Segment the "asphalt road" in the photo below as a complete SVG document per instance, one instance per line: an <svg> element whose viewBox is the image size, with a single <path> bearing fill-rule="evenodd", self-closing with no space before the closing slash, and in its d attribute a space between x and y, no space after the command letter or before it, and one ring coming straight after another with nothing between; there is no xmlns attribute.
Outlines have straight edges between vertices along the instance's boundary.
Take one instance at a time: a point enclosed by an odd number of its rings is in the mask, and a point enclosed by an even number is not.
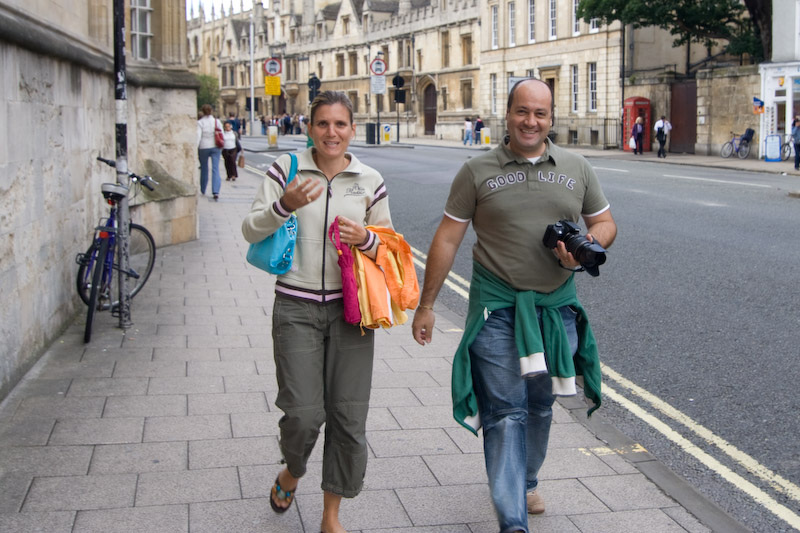
<svg viewBox="0 0 800 533"><path fill-rule="evenodd" d="M603 416L755 532L797 531L776 515L800 519L800 420L797 395L800 318L797 307L800 255L798 233L800 226L800 199L790 198L786 191L798 188L798 177L641 162L630 159L589 159L597 171L619 227L619 235L598 278L578 275L579 294L588 312L601 349L601 358L608 369L644 389L644 395L635 393L625 383L604 377L605 385L668 426L680 438L669 439L621 401L605 399ZM353 152L384 175L389 191L394 225L416 249L426 253L442 212L452 178L464 160L479 153L475 148L399 147L369 148L354 146ZM452 271L468 280L471 274L471 245L475 238L470 229ZM436 304L464 317L467 303L460 293L444 287ZM674 410L685 416L677 423ZM655 403L644 400L653 394Z"/></svg>

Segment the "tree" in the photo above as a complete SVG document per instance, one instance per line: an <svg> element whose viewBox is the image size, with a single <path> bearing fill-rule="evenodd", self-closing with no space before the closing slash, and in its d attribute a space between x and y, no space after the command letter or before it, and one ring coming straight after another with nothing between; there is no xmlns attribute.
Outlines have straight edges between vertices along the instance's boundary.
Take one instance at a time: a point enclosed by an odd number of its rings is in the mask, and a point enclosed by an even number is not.
<svg viewBox="0 0 800 533"><path fill-rule="evenodd" d="M599 18L604 25L617 21L637 27L655 26L668 30L675 38L673 46L694 42L710 47L718 41L728 41L728 52L738 55L747 53L758 59L769 58L771 35L771 0L745 0L750 17L745 16L745 7L740 0L580 0L578 15L588 22L593 18Z"/></svg>
<svg viewBox="0 0 800 533"><path fill-rule="evenodd" d="M219 80L216 77L208 75L199 74L197 77L200 84L197 94L197 105L198 111L204 104L208 104L215 108L220 98Z"/></svg>

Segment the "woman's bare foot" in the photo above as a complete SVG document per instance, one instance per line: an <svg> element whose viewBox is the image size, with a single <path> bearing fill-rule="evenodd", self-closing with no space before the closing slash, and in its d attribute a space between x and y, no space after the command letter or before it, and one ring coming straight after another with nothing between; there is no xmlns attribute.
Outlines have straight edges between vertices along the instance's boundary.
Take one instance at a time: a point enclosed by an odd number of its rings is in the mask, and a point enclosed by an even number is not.
<svg viewBox="0 0 800 533"><path fill-rule="evenodd" d="M320 527L321 533L347 533L346 529L341 524L338 517L340 504L342 496L325 491L324 494L324 504L322 520Z"/></svg>

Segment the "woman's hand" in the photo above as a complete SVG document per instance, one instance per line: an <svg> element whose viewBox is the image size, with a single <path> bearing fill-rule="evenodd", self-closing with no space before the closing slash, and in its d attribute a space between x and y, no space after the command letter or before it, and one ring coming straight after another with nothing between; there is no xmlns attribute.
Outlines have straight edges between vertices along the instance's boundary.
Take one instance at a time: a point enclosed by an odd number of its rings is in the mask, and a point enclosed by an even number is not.
<svg viewBox="0 0 800 533"><path fill-rule="evenodd" d="M304 179L298 175L289 185L285 191L282 198L282 202L285 208L290 211L294 211L311 203L317 199L325 190L324 184L318 180L311 178Z"/></svg>
<svg viewBox="0 0 800 533"><path fill-rule="evenodd" d="M349 245L357 246L365 242L368 236L367 229L361 224L355 222L340 215L338 219L340 235L340 240Z"/></svg>

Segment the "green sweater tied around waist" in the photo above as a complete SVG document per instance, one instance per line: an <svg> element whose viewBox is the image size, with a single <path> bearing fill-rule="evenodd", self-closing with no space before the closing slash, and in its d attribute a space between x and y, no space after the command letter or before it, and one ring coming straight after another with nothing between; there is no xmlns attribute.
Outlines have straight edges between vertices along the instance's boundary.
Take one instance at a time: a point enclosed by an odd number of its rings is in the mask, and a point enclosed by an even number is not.
<svg viewBox="0 0 800 533"><path fill-rule="evenodd" d="M553 292L545 294L534 291L520 291L512 287L477 262L473 262L473 273L465 330L454 357L451 382L454 417L459 423L476 434L481 424L472 381L469 348L483 326L490 313L496 310L515 307L515 334L522 376L548 372L553 380L553 395L568 396L577 394L575 379L578 374L584 376L584 395L594 404L588 411L589 417L601 405L601 373L597 345L585 311L578 300L573 276ZM577 311L578 348L573 357L559 308L569 305ZM541 328L536 311L537 307L541 309Z"/></svg>

